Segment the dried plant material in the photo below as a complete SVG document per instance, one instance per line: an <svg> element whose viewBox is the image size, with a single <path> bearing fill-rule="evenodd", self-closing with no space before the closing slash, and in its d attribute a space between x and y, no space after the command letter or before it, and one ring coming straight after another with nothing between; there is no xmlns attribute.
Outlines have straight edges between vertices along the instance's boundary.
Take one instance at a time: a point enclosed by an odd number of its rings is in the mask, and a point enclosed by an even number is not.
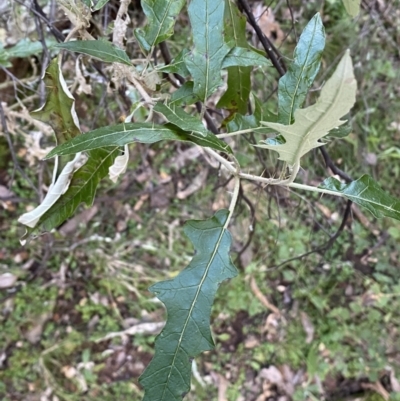
<svg viewBox="0 0 400 401"><path fill-rule="evenodd" d="M306 334L306 344L311 344L314 338L315 329L312 323L310 317L304 312L302 311L300 312L301 322L304 330Z"/></svg>
<svg viewBox="0 0 400 401"><path fill-rule="evenodd" d="M5 273L0 275L0 289L4 289L13 287L17 280L18 279L17 276L16 276L11 273Z"/></svg>
<svg viewBox="0 0 400 401"><path fill-rule="evenodd" d="M120 175L125 173L129 162L129 150L128 145L124 145L124 151L123 155L116 157L116 158L113 165L109 167L109 177L112 182L116 183Z"/></svg>
<svg viewBox="0 0 400 401"><path fill-rule="evenodd" d="M261 303L263 305L274 313L280 317L281 313L278 308L269 301L266 296L262 293L257 284L254 278L254 277L251 276L250 281L250 287L252 291L256 297Z"/></svg>
<svg viewBox="0 0 400 401"><path fill-rule="evenodd" d="M184 190L180 191L175 196L179 199L185 199L189 196L193 194L202 188L207 178L208 174L208 170L207 168L203 168L200 172Z"/></svg>
<svg viewBox="0 0 400 401"><path fill-rule="evenodd" d="M285 35L281 28L279 23L275 19L272 9L266 6L261 2L254 4L252 9L255 18L262 31L268 39L275 41L278 44L282 43Z"/></svg>

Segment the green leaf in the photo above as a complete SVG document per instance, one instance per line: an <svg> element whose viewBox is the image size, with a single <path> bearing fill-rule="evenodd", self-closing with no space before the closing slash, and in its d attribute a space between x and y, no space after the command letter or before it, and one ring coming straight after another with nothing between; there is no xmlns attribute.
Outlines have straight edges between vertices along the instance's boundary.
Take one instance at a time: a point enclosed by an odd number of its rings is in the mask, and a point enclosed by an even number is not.
<svg viewBox="0 0 400 401"><path fill-rule="evenodd" d="M185 57L188 53L189 51L187 49L183 49L171 62L170 64L157 68L157 71L162 72L169 73L173 73L181 75L182 77L186 77L191 74L190 73L186 66L185 61Z"/></svg>
<svg viewBox="0 0 400 401"><path fill-rule="evenodd" d="M128 56L125 51L105 40L75 40L77 41L72 41L58 44L54 47L60 48L79 53L85 54L105 62L118 62L127 65L132 66Z"/></svg>
<svg viewBox="0 0 400 401"><path fill-rule="evenodd" d="M43 47L41 41L31 41L30 39L24 38L17 43L13 46L6 49L0 44L0 64L9 67L11 64L7 61L12 58L23 58L28 57L34 55L39 55L43 51ZM48 48L53 47L57 42L53 39L46 39L45 43Z"/></svg>
<svg viewBox="0 0 400 401"><path fill-rule="evenodd" d="M148 52L156 45L166 40L173 34L173 30L176 18L179 14L183 6L187 2L184 0L142 0L141 3L143 11L147 17L148 21L144 29L136 29L134 32L137 39L142 49Z"/></svg>
<svg viewBox="0 0 400 401"><path fill-rule="evenodd" d="M97 187L101 179L108 175L109 169L113 164L115 159L120 153L120 147L113 147L111 148L102 148L88 152L88 159L84 165L74 173L67 191L59 198L55 204L42 215L37 223L35 228L30 228L24 237L34 234L38 234L49 231L57 227L74 214L78 206L83 202L88 206L92 206Z"/></svg>
<svg viewBox="0 0 400 401"><path fill-rule="evenodd" d="M359 14L360 10L360 6L361 0L342 0L344 5L347 12L351 17L355 17Z"/></svg>
<svg viewBox="0 0 400 401"><path fill-rule="evenodd" d="M185 59L186 65L193 78L194 84L194 94L198 96L199 100L203 102L213 93L222 82L220 74L223 60L230 50L224 41L223 32L224 0L191 0L188 10L193 32L194 49L186 55Z"/></svg>
<svg viewBox="0 0 400 401"><path fill-rule="evenodd" d="M251 81L250 77L251 71L251 67L244 67L234 66L228 68L227 86L227 90L218 102L217 107L222 108L243 114L246 114L247 110L249 97L251 89ZM240 13L236 5L232 0L226 0L225 5L225 17L224 21L225 39L229 47L234 46L244 48L248 47L246 32L246 19L244 15Z"/></svg>
<svg viewBox="0 0 400 401"><path fill-rule="evenodd" d="M110 0L99 0L95 5L94 4L93 11L97 11L99 10L106 5L109 1Z"/></svg>
<svg viewBox="0 0 400 401"><path fill-rule="evenodd" d="M189 105L194 103L198 100L197 96L194 95L193 90L193 82L191 81L187 81L171 95L170 104L171 105L180 105L184 104L185 105Z"/></svg>
<svg viewBox="0 0 400 401"><path fill-rule="evenodd" d="M251 66L271 66L271 62L262 55L250 49L239 47L233 47L224 59L222 64L222 68L226 68L234 66L250 67Z"/></svg>
<svg viewBox="0 0 400 401"><path fill-rule="evenodd" d="M258 146L279 152L279 159L287 162L289 166L299 165L300 158L312 149L324 145L319 140L325 136L331 130L345 123L345 120L339 120L342 116L347 114L355 102L356 90L357 86L353 71L352 63L349 51L346 52L332 76L326 83L322 89L321 94L317 102L313 105L305 109L297 109L294 114L295 120L294 124L290 125L285 125L277 123L261 122L270 128L277 130L283 136L286 143L278 145L258 145Z"/></svg>
<svg viewBox="0 0 400 401"><path fill-rule="evenodd" d="M166 325L155 341L155 356L141 377L140 382L146 392L143 401L180 401L190 389L191 367L191 359L202 352L213 349L214 345L210 329L210 318L211 308L218 288L222 281L232 278L237 275L237 270L231 261L229 254L231 243L231 237L225 226L229 214L228 210L220 210L212 218L202 221L189 221L185 224L184 231L196 249L196 253L189 265L174 279L155 284L150 289L166 306L168 316Z"/></svg>
<svg viewBox="0 0 400 401"><path fill-rule="evenodd" d="M137 142L151 144L163 140L173 140L193 142L201 146L209 147L217 150L230 153L231 151L228 145L214 136L205 136L194 132L186 133L172 126L164 125L158 125L147 123L131 123L127 124L120 124L112 126L103 127L79 136L68 142L54 148L45 158L46 159L59 155L68 155L99 148L107 146L123 146L130 143Z"/></svg>
<svg viewBox="0 0 400 401"><path fill-rule="evenodd" d="M278 122L287 125L293 123L294 115L295 110L302 105L320 67L320 62L325 44L325 37L324 28L318 12L310 21L302 32L294 52L294 59L285 75L280 78L278 88L278 97L279 103Z"/></svg>
<svg viewBox="0 0 400 401"><path fill-rule="evenodd" d="M334 139L336 138L340 139L345 137L349 135L352 131L352 127L350 125L346 124L335 128L329 131L327 137Z"/></svg>
<svg viewBox="0 0 400 401"><path fill-rule="evenodd" d="M384 192L384 190L368 175L363 175L361 178L348 184L344 184L332 177L325 180L319 187L320 188L325 189L343 194L343 196L368 210L377 218L385 216L398 220L400 220L400 200Z"/></svg>
<svg viewBox="0 0 400 401"><path fill-rule="evenodd" d="M201 121L185 112L182 108L173 106L159 102L154 107L154 111L162 114L171 124L175 125L182 130L192 135L196 135L196 137L200 137L207 138L209 141L219 145L221 148L225 148L224 152L232 153L231 149L226 143L219 139L212 133L205 128Z"/></svg>
<svg viewBox="0 0 400 401"><path fill-rule="evenodd" d="M44 81L49 92L48 92L45 104L38 110L31 112L32 117L50 125L56 133L57 144L62 144L68 140L80 135L79 121L74 108L75 101L66 84L58 64L57 59L53 59L50 63L45 72Z"/></svg>

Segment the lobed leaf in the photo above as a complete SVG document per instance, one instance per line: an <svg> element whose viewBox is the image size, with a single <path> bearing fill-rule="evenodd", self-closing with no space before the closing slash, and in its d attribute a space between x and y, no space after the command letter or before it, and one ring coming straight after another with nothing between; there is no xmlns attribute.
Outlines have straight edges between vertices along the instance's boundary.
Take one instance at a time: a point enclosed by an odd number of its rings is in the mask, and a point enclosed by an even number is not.
<svg viewBox="0 0 400 401"><path fill-rule="evenodd" d="M193 32L194 49L185 56L185 60L186 66L192 76L194 83L194 93L200 101L205 102L208 97L212 94L221 83L221 78L220 73L222 66L223 60L230 50L223 37L223 21L225 0L191 0L188 10Z"/></svg>
<svg viewBox="0 0 400 401"><path fill-rule="evenodd" d="M118 62L126 65L133 66L129 58L125 51L105 40L75 40L77 41L72 41L58 44L54 47L64 49L70 51L85 54L105 62Z"/></svg>
<svg viewBox="0 0 400 401"><path fill-rule="evenodd" d="M299 163L301 157L312 149L324 145L319 140L329 133L329 131L345 123L345 120L340 120L341 117L349 112L355 101L356 91L357 86L353 71L352 63L349 51L346 52L332 76L326 83L322 89L321 94L317 102L313 105L305 109L297 109L294 114L295 120L294 124L290 125L286 125L275 123L265 122L264 125L276 130L282 134L286 143L275 145L271 144L259 145L258 146L279 152L279 159L287 162L289 166L293 166Z"/></svg>
<svg viewBox="0 0 400 401"><path fill-rule="evenodd" d="M209 147L224 152L231 152L228 145L214 136L199 134L195 132L184 132L172 126L164 125L156 125L148 123L130 123L128 124L120 124L112 126L103 127L79 136L68 142L56 147L47 155L45 159L53 157L57 155L68 155L109 146L123 146L130 143L137 142L151 144L163 140L175 140L192 142L201 146Z"/></svg>
<svg viewBox="0 0 400 401"><path fill-rule="evenodd" d="M75 100L70 92L64 79L56 59L53 59L50 63L46 70L44 79L48 92L45 104L38 110L31 112L32 117L50 125L54 130L57 140L57 144L61 144L81 134L78 118L75 111Z"/></svg>
<svg viewBox="0 0 400 401"><path fill-rule="evenodd" d="M185 0L142 0L141 3L143 11L148 20L144 29L136 29L134 32L137 39L142 49L148 52L156 45L168 39L173 33L175 21L185 3Z"/></svg>
<svg viewBox="0 0 400 401"><path fill-rule="evenodd" d="M294 119L294 113L297 108L301 107L320 67L320 62L325 44L325 36L323 24L319 13L317 13L310 21L304 29L300 37L294 52L294 59L285 75L280 78L278 88L278 99L279 103L278 122L285 125L292 124Z"/></svg>
<svg viewBox="0 0 400 401"><path fill-rule="evenodd" d="M170 64L157 68L157 71L161 72L178 74L182 76L183 77L190 75L190 73L186 66L185 62L185 58L189 51L187 49L183 49L171 62Z"/></svg>
<svg viewBox="0 0 400 401"><path fill-rule="evenodd" d="M69 185L68 189L40 218L37 222L35 229L29 229L24 238L32 234L39 234L43 232L49 231L57 227L74 214L79 205L83 202L88 206L92 205L98 184L102 179L108 175L109 169L113 164L120 151L119 147L97 149L88 152L88 159L84 165L74 173Z"/></svg>
<svg viewBox="0 0 400 401"><path fill-rule="evenodd" d="M192 365L191 360L201 352L213 349L214 345L210 329L210 320L211 308L218 288L222 281L232 278L237 275L237 270L230 258L229 254L231 243L231 237L225 226L229 214L228 210L220 210L212 218L202 221L188 221L183 230L195 247L196 252L190 264L177 276L173 279L155 284L149 289L164 303L168 315L166 325L155 341L155 356L141 377L140 382L146 392L143 401L181 401L190 388L191 369Z"/></svg>
<svg viewBox="0 0 400 401"><path fill-rule="evenodd" d="M332 177L330 177L323 182L319 187L325 189L336 192L341 193L343 196L368 210L377 218L385 216L398 220L400 220L400 200L384 192L382 188L368 175L363 175L361 178L348 184L345 184Z"/></svg>

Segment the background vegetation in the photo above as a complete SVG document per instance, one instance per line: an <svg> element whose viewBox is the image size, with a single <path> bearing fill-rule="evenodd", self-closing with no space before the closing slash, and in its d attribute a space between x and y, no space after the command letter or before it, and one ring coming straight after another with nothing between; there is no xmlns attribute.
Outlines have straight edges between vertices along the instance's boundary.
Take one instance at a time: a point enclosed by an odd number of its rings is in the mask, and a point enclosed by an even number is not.
<svg viewBox="0 0 400 401"><path fill-rule="evenodd" d="M6 400L88 400L142 399L137 379L152 357L154 339L165 317L162 306L146 289L153 283L176 275L190 259L193 251L181 228L184 220L205 218L226 204L230 184L207 160L206 156L188 144L168 143L132 146L129 168L118 184L103 183L92 209L81 208L78 214L56 231L38 238L25 248L18 242L24 230L16 223L18 216L39 204L51 179L51 166L40 161L54 144L51 129L28 115L45 101L45 88L40 78L53 54L52 45L72 29L71 20L54 1L23 2L18 0L0 5L0 90L2 126L0 134L0 398ZM241 276L221 286L212 314L216 349L196 360L191 400L341 400L349 397L364 400L399 399L400 353L400 301L399 223L385 219L378 221L355 207L343 233L327 251L306 254L324 244L339 226L345 205L342 201L246 184L231 229L234 237L233 254ZM326 147L337 166L352 176L370 173L394 196L400 197L399 180L400 100L400 6L397 0L363 1L360 15L351 20L340 1L328 1L250 3L263 30L289 62L301 30L317 11L321 11L327 36L321 71L315 85L316 94L346 47L351 50L359 87L357 101L350 117L352 133ZM83 131L122 121L138 103L141 95L129 87L117 90L111 82L107 66L95 60L78 60L81 69L75 70L76 60L69 56L64 59L63 70L76 100L76 107ZM92 16L89 31L94 37L111 36L120 2L112 0ZM255 69L252 80L254 92L275 110L278 75L272 68L268 76ZM139 1L130 2L126 49L132 59L143 57L131 30L145 22ZM317 153L307 158L301 177L305 183L319 182L327 175L323 160ZM183 13L168 44L173 57L188 40L188 19ZM255 152L239 154L242 167L260 161L272 172L277 158ZM240 150L252 137L241 137L230 145ZM134 121L142 121L147 112L139 106ZM249 40L259 45L249 26ZM217 109L212 117L222 124ZM216 104L222 91L215 96Z"/></svg>

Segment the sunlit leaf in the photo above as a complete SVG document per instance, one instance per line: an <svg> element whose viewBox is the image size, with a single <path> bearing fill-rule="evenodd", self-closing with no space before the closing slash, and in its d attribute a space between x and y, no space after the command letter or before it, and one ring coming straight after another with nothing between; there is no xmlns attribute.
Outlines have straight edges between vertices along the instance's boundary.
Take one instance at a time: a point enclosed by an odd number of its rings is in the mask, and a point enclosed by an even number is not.
<svg viewBox="0 0 400 401"><path fill-rule="evenodd" d="M128 56L125 51L116 46L109 42L104 40L75 40L77 41L72 41L58 44L54 47L65 49L69 51L85 54L105 62L118 62L127 65L132 66Z"/></svg>
<svg viewBox="0 0 400 401"><path fill-rule="evenodd" d="M321 188L336 192L343 194L346 198L363 207L370 211L377 218L385 216L398 220L400 220L400 200L384 192L384 190L375 182L373 178L367 175L363 175L361 178L348 184L345 184L332 177L330 177L323 182L320 186Z"/></svg>
<svg viewBox="0 0 400 401"><path fill-rule="evenodd" d="M340 120L341 117L347 114L355 102L356 90L357 86L353 71L352 63L349 51L347 51L341 60L332 76L326 83L322 89L319 99L315 104L305 109L297 109L294 114L295 120L294 124L288 125L267 122L263 124L279 132L284 138L287 143L276 145L258 145L261 147L273 150L279 152L279 159L287 162L289 166L293 166L299 163L301 157L312 149L324 145L319 140L325 136L331 130L345 123L345 120Z"/></svg>
<svg viewBox="0 0 400 401"><path fill-rule="evenodd" d="M141 3L143 11L147 18L147 25L142 29L136 29L134 32L137 39L140 45L145 51L149 51L156 45L166 40L172 35L176 18L179 14L183 6L187 2L184 0L142 0Z"/></svg>
<svg viewBox="0 0 400 401"><path fill-rule="evenodd" d="M213 349L214 345L210 329L210 313L217 289L222 282L237 275L237 270L231 261L229 254L231 243L231 237L225 226L229 212L225 210L220 210L210 219L202 221L189 221L185 224L184 231L194 245L196 252L190 264L175 278L155 284L149 289L166 305L168 318L165 326L155 343L155 356L141 377L140 382L146 392L143 401L180 401L190 389L192 359L202 352Z"/></svg>
<svg viewBox="0 0 400 401"><path fill-rule="evenodd" d="M194 49L186 55L185 59L186 65L192 76L194 83L194 94L198 96L199 100L203 102L213 93L222 82L220 73L223 61L230 49L224 40L223 35L224 24L223 23L224 8L225 0L191 0L188 10L193 32Z"/></svg>
<svg viewBox="0 0 400 401"><path fill-rule="evenodd" d="M279 79L278 95L279 103L278 122L287 125L293 123L294 115L295 110L302 105L320 67L320 62L323 50L325 46L325 36L323 24L319 13L317 13L310 21L304 29L300 37L294 52L294 58L285 75Z"/></svg>
<svg viewBox="0 0 400 401"><path fill-rule="evenodd" d="M221 151L230 152L229 146L214 136L206 136L193 132L186 132L176 129L172 126L163 125L157 125L146 123L130 123L128 124L122 124L100 128L77 137L67 143L58 146L47 155L46 159L59 155L68 155L99 148L106 146L123 146L127 144L135 142L151 144L163 140L173 140L193 142L201 146L209 147Z"/></svg>

